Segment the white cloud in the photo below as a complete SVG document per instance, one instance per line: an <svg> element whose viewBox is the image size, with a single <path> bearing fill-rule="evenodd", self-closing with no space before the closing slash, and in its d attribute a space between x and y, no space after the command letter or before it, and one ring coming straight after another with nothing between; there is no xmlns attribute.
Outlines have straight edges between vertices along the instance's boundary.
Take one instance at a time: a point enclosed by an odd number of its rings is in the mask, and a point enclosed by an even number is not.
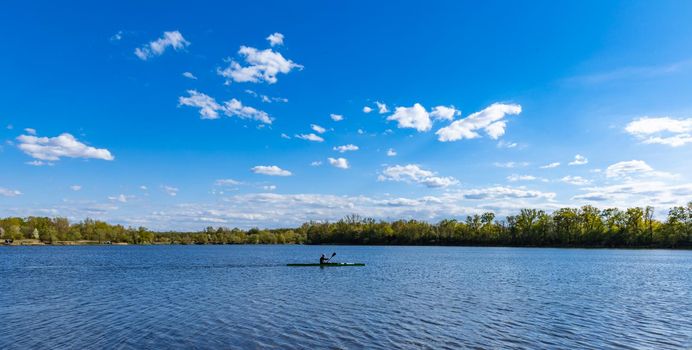
<svg viewBox="0 0 692 350"><path fill-rule="evenodd" d="M529 165L529 163L527 162L518 162L511 161L503 163L497 162L493 163L495 167L506 168L511 168L524 167Z"/></svg>
<svg viewBox="0 0 692 350"><path fill-rule="evenodd" d="M271 176L291 176L292 174L290 171L282 169L279 167L275 165L268 166L264 166L260 165L261 166L256 166L250 169L253 173Z"/></svg>
<svg viewBox="0 0 692 350"><path fill-rule="evenodd" d="M545 164L547 165L540 166L540 168L544 169L555 168L560 166L560 162L552 162L554 163Z"/></svg>
<svg viewBox="0 0 692 350"><path fill-rule="evenodd" d="M38 167L41 166L52 166L55 164L53 163L36 160L33 161L25 162L25 164Z"/></svg>
<svg viewBox="0 0 692 350"><path fill-rule="evenodd" d="M337 121L342 121L344 119L343 115L335 114L330 114L330 118L334 121L339 122Z"/></svg>
<svg viewBox="0 0 692 350"><path fill-rule="evenodd" d="M430 188L446 187L458 184L458 180L452 177L443 177L437 176L435 172L423 169L419 166L414 164L409 164L404 166L398 165L390 166L384 169L378 177L378 181L392 181L414 183L422 184Z"/></svg>
<svg viewBox="0 0 692 350"><path fill-rule="evenodd" d="M36 130L32 128L26 128L24 129L27 134L32 135L36 135Z"/></svg>
<svg viewBox="0 0 692 350"><path fill-rule="evenodd" d="M449 125L440 129L436 133L439 141L445 142L450 141L455 141L463 139L471 139L481 137L477 130L483 129L490 138L496 139L505 134L506 122L504 119L507 115L516 115L522 112L521 105L513 104L494 103L483 110L472 114L465 118L453 122Z"/></svg>
<svg viewBox="0 0 692 350"><path fill-rule="evenodd" d="M586 193L574 196L571 200L581 201L625 208L637 206L641 207L649 205L657 206L661 209L666 209L672 206L685 205L692 196L692 184L687 184L673 185L658 181L635 181L627 180L626 182L615 185L585 188Z"/></svg>
<svg viewBox="0 0 692 350"><path fill-rule="evenodd" d="M182 73L183 76L190 79L196 80L198 79L193 73L189 72L185 71L187 72Z"/></svg>
<svg viewBox="0 0 692 350"><path fill-rule="evenodd" d="M538 179L538 178L532 175L527 175L513 174L509 176L508 175L507 180L511 182L524 181L533 181Z"/></svg>
<svg viewBox="0 0 692 350"><path fill-rule="evenodd" d="M262 187L264 189L262 190L268 191L272 191L276 190L277 186L273 185L266 185Z"/></svg>
<svg viewBox="0 0 692 350"><path fill-rule="evenodd" d="M396 107L394 113L386 119L390 121L393 120L398 122L398 128L413 128L420 132L427 131L432 127L432 123L429 114L421 104L417 103L410 107Z"/></svg>
<svg viewBox="0 0 692 350"><path fill-rule="evenodd" d="M368 113L372 112L373 110L372 108L368 106L364 106L362 110L363 112L367 114Z"/></svg>
<svg viewBox="0 0 692 350"><path fill-rule="evenodd" d="M642 117L627 124L625 131L638 138L644 143L649 144L661 144L673 147L679 147L692 142L692 118L683 119L679 119L668 117Z"/></svg>
<svg viewBox="0 0 692 350"><path fill-rule="evenodd" d="M692 143L692 135L688 134L679 134L674 136L664 137L650 137L642 141L647 144L658 144L667 145L673 147L679 147L684 145L688 143Z"/></svg>
<svg viewBox="0 0 692 350"><path fill-rule="evenodd" d="M349 151L356 151L360 148L358 146L351 144L346 144L348 145L344 145L333 147L333 150L343 153Z"/></svg>
<svg viewBox="0 0 692 350"><path fill-rule="evenodd" d="M123 30L119 31L110 37L110 41L120 41L123 37Z"/></svg>
<svg viewBox="0 0 692 350"><path fill-rule="evenodd" d="M280 46L283 45L284 35L281 33L276 32L270 35L266 38L269 42L272 47L276 46Z"/></svg>
<svg viewBox="0 0 692 350"><path fill-rule="evenodd" d="M572 162L569 162L568 165L583 165L588 163L588 159L585 157L579 154L577 154Z"/></svg>
<svg viewBox="0 0 692 350"><path fill-rule="evenodd" d="M242 102L234 98L225 102L221 105L213 98L203 93L198 92L195 90L187 90L189 97L179 97L179 106L185 106L196 107L200 109L199 113L202 119L219 119L219 111L230 117L236 116L242 119L252 119L267 124L272 124L272 118L265 112L249 106L245 106Z"/></svg>
<svg viewBox="0 0 692 350"><path fill-rule="evenodd" d="M190 44L182 35L179 31L173 31L171 32L164 32L163 37L149 43L135 50L135 55L142 60L146 60L153 57L162 55L168 47L170 47L177 51L189 46Z"/></svg>
<svg viewBox="0 0 692 350"><path fill-rule="evenodd" d="M22 194L21 192L17 190L13 190L1 187L0 188L0 196L9 197L13 197L18 196Z"/></svg>
<svg viewBox="0 0 692 350"><path fill-rule="evenodd" d="M357 131L358 135L359 133L360 135L365 134L365 131L359 128Z"/></svg>
<svg viewBox="0 0 692 350"><path fill-rule="evenodd" d="M323 138L313 133L308 133L310 134L299 134L295 135L295 137L301 139L314 142L323 142L324 140Z"/></svg>
<svg viewBox="0 0 692 350"><path fill-rule="evenodd" d="M124 194L120 194L116 196L109 196L108 199L112 201L116 201L118 202L125 203L130 199L135 197L133 196L129 196Z"/></svg>
<svg viewBox="0 0 692 350"><path fill-rule="evenodd" d="M148 190L148 187L144 185L141 185L139 188L144 191Z"/></svg>
<svg viewBox="0 0 692 350"><path fill-rule="evenodd" d="M465 199L481 200L496 199L519 199L542 198L549 200L553 200L556 194L552 192L544 192L532 190L526 190L522 188L518 189L516 188L496 186L487 188L465 190L460 192Z"/></svg>
<svg viewBox="0 0 692 350"><path fill-rule="evenodd" d="M176 196L179 190L178 188L166 185L162 186L163 191L170 196Z"/></svg>
<svg viewBox="0 0 692 350"><path fill-rule="evenodd" d="M58 161L61 157L78 158L89 158L107 160L115 159L108 149L99 149L86 145L78 140L68 133L64 133L56 137L39 137L31 135L22 135L16 138L19 142L18 148L33 158L44 161Z"/></svg>
<svg viewBox="0 0 692 350"><path fill-rule="evenodd" d="M218 111L223 110L222 106L217 103L215 99L203 93L198 92L195 90L187 90L189 97L179 97L179 105L182 105L200 108L199 112L203 120L204 119L218 119L219 117Z"/></svg>
<svg viewBox="0 0 692 350"><path fill-rule="evenodd" d="M311 129L316 132L320 134L322 134L326 132L326 130L325 128L315 124L311 124Z"/></svg>
<svg viewBox="0 0 692 350"><path fill-rule="evenodd" d="M389 148L387 151L387 156L392 157L396 156L397 154L397 153L393 148Z"/></svg>
<svg viewBox="0 0 692 350"><path fill-rule="evenodd" d="M72 191L80 191L82 188L82 186L80 185L73 185L69 187Z"/></svg>
<svg viewBox="0 0 692 350"><path fill-rule="evenodd" d="M497 146L499 148L509 148L507 149L516 148L518 145L518 143L514 142L507 142L503 140L499 140L501 141L498 141Z"/></svg>
<svg viewBox="0 0 692 350"><path fill-rule="evenodd" d="M331 158L331 156L328 160L330 164L331 165L335 167L343 169L347 169L349 168L349 164L346 158Z"/></svg>
<svg viewBox="0 0 692 350"><path fill-rule="evenodd" d="M271 124L272 120L266 112L248 106L244 106L241 101L234 98L224 103L224 111L226 115L231 116L237 116L242 119L251 119L259 121L266 124Z"/></svg>
<svg viewBox="0 0 692 350"><path fill-rule="evenodd" d="M282 138L287 139L291 139L291 137L284 133L283 133L279 136Z"/></svg>
<svg viewBox="0 0 692 350"><path fill-rule="evenodd" d="M656 171L644 161L640 160L632 160L628 161L622 161L608 166L606 170L606 177L611 178L628 178L634 176L645 176L669 178L675 178L677 175L665 172Z"/></svg>
<svg viewBox="0 0 692 350"><path fill-rule="evenodd" d="M378 101L375 102L375 103L378 109L378 113L380 114L384 114L389 112L389 110L386 104Z"/></svg>
<svg viewBox="0 0 692 350"><path fill-rule="evenodd" d="M240 185L243 183L242 182L232 179L219 179L215 181L215 185L220 186L235 186Z"/></svg>
<svg viewBox="0 0 692 350"><path fill-rule="evenodd" d="M222 70L218 68L217 73L225 78L228 85L231 81L240 82L251 82L256 83L265 82L272 84L277 82L277 75L280 73L287 74L294 69L302 70L303 66L285 58L281 54L270 49L260 50L250 47L242 46L238 52L244 59L248 66L241 66L237 61L231 61L229 66Z"/></svg>
<svg viewBox="0 0 692 350"><path fill-rule="evenodd" d="M322 164L322 162L320 161L314 161L309 165L314 166L321 166Z"/></svg>
<svg viewBox="0 0 692 350"><path fill-rule="evenodd" d="M453 121L454 117L460 115L461 111L457 110L454 106L435 106L430 113L430 117L437 120L444 120Z"/></svg>
<svg viewBox="0 0 692 350"><path fill-rule="evenodd" d="M560 179L562 182L570 184L575 185L581 186L590 184L592 182L591 181L580 176L573 176L569 175Z"/></svg>

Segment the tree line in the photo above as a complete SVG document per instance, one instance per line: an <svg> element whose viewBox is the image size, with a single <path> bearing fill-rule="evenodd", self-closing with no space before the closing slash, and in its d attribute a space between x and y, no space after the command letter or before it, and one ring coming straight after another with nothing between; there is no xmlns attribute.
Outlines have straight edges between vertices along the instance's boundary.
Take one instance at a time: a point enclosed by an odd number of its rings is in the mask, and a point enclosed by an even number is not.
<svg viewBox="0 0 692 350"><path fill-rule="evenodd" d="M692 248L692 201L686 205L671 208L663 221L654 219L654 207L636 207L623 210L615 208L601 209L591 206L559 209L551 213L535 209L522 209L516 214L498 220L493 212L470 215L463 220L449 219L434 223L416 220L383 221L351 215L335 222L308 222L296 228L242 230L237 228L209 227L199 232L155 232L142 227L135 228L89 219L73 224L64 218L30 217L25 218L13 217L0 219L0 238L12 240L33 239L49 244L59 244L67 242L149 244L344 244L367 245L469 245L502 246L589 247L637 247Z"/></svg>

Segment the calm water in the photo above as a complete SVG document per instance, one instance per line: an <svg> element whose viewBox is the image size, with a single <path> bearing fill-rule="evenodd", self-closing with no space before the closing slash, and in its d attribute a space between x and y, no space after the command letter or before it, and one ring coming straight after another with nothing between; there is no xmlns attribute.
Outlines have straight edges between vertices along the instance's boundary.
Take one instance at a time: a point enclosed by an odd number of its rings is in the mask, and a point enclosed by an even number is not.
<svg viewBox="0 0 692 350"><path fill-rule="evenodd" d="M0 349L28 348L360 348L375 349L408 348L602 348L692 348L692 252L653 250L599 250L425 247L233 246L87 246L79 247L0 247ZM365 262L367 267L285 267L285 263L310 261L336 250L336 260Z"/></svg>

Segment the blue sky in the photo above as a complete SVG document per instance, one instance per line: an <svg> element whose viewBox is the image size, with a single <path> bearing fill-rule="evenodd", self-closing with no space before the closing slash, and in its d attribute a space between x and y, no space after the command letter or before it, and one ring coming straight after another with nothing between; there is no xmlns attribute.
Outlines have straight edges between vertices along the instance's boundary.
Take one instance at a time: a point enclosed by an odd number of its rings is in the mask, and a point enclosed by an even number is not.
<svg viewBox="0 0 692 350"><path fill-rule="evenodd" d="M152 4L121 2L116 4L32 2L9 1L0 14L2 95L0 106L0 216L48 215L80 220L86 217L157 229L198 229L206 226L271 227L295 225L306 220L333 220L352 213L384 219L413 218L436 221L490 210L502 217L524 207L547 209L588 204L603 207L653 204L662 214L668 207L692 200L692 101L692 25L689 20L692 4L680 1L482 3L461 1L376 3L362 1L228 4L201 1Z"/></svg>

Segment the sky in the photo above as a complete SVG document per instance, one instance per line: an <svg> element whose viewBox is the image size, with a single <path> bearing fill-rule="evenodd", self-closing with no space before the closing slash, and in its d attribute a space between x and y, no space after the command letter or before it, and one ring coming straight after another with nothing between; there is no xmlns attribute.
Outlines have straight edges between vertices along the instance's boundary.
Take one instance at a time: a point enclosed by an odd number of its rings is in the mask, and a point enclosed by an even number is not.
<svg viewBox="0 0 692 350"><path fill-rule="evenodd" d="M0 216L62 216L74 221L90 218L160 230L197 230L209 226L241 227L289 227L311 220L336 220L352 213L383 220L420 219L432 222L490 211L502 218L523 208L552 209L593 205L602 208L653 205L661 218L670 207L692 201L692 3L684 1L534 1L526 3L495 1L372 2L368 1L161 2L30 2L9 0L0 13L0 35L3 39L0 71Z"/></svg>

